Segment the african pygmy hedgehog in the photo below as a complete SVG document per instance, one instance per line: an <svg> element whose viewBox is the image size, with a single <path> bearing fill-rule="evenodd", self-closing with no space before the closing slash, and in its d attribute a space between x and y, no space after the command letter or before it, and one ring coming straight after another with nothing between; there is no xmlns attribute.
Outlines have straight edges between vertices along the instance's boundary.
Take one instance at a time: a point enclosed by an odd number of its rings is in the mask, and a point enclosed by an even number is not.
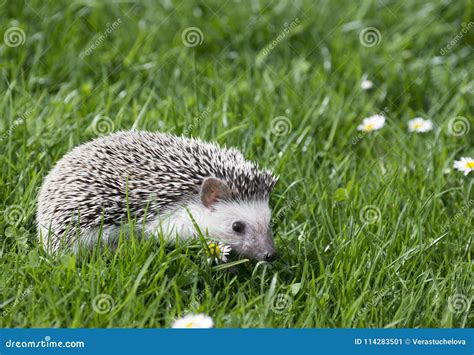
<svg viewBox="0 0 474 355"><path fill-rule="evenodd" d="M39 194L37 219L39 236L46 250L55 253L60 247L69 247L76 251L79 245L94 246L98 240L112 244L118 240L121 223L128 222L128 214L136 220L136 228L146 236L156 235L161 232L168 240L185 239L197 236L195 223L202 232L230 246L240 255L258 260L272 260L275 256L275 248L270 227L271 215L269 204L269 196L277 180L270 171L260 170L257 164L246 160L238 150L222 148L214 144L168 134L145 132L119 132L84 144L77 147L60 159L44 181Z"/></svg>

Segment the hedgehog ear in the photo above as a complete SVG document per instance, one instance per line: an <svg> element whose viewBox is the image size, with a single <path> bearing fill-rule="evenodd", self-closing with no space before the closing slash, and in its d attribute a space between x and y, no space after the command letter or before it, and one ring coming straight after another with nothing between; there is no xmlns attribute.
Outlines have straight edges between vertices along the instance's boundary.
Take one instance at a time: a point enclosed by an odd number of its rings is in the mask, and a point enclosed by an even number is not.
<svg viewBox="0 0 474 355"><path fill-rule="evenodd" d="M209 177L204 179L201 186L200 195L202 203L208 208L211 208L214 203L220 200L225 200L231 198L231 191L228 185L223 181L219 179L213 177Z"/></svg>

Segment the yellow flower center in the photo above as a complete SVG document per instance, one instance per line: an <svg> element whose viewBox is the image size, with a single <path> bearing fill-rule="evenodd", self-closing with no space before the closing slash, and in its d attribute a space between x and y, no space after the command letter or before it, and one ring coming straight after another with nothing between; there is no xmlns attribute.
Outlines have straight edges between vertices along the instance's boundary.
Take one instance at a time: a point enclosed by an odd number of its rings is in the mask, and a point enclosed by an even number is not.
<svg viewBox="0 0 474 355"><path fill-rule="evenodd" d="M367 125L366 123L365 130L368 131L372 131L374 128L374 124L370 123L368 123Z"/></svg>
<svg viewBox="0 0 474 355"><path fill-rule="evenodd" d="M194 323L191 321L185 324L185 328L193 328L194 327Z"/></svg>
<svg viewBox="0 0 474 355"><path fill-rule="evenodd" d="M469 168L474 169L474 161L471 161L466 163L467 168Z"/></svg>
<svg viewBox="0 0 474 355"><path fill-rule="evenodd" d="M211 256L219 256L221 253L220 247L216 244L214 243L210 243L208 246Z"/></svg>
<svg viewBox="0 0 474 355"><path fill-rule="evenodd" d="M414 127L415 129L422 128L422 124L418 122L414 124Z"/></svg>

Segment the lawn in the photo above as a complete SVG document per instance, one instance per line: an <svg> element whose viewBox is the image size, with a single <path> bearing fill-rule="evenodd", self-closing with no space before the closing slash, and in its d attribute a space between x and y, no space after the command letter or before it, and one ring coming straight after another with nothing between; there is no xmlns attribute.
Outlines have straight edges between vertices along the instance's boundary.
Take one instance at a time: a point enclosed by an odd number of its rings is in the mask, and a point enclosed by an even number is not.
<svg viewBox="0 0 474 355"><path fill-rule="evenodd" d="M200 312L212 317L216 327L473 327L473 263L474 171L466 175L452 167L462 157L474 157L474 3L470 1L210 1L0 1L1 34L0 51L0 172L0 327L169 327L177 317ZM273 263L245 261L236 266L237 274L209 266L201 240L169 247L153 239L139 244L135 239L122 240L116 252L97 250L85 259L66 252L55 257L47 255L36 240L35 216L39 186L56 161L73 147L110 132L133 129L165 132L196 137L239 148L245 156L272 170L281 177L271 198L274 234L280 257ZM385 125L378 131L357 131L364 118L377 114L386 117ZM408 132L408 121L418 116L433 121L433 130L424 133Z"/></svg>

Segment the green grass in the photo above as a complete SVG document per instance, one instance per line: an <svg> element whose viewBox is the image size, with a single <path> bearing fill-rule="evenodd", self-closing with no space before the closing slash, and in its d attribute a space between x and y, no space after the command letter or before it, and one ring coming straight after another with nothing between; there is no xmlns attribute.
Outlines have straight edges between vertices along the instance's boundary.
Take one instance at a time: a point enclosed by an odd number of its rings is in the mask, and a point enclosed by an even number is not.
<svg viewBox="0 0 474 355"><path fill-rule="evenodd" d="M474 27L462 35L445 55L439 54L473 18L473 1L343 1L259 2L209 1L79 2L30 0L1 2L1 34L13 26L22 28L26 36L24 44L12 48L0 42L1 177L0 252L0 327L167 327L181 314L203 312L213 317L217 327L472 327L474 318L470 305L473 294L473 173L467 176L452 170L453 161L463 156L474 156L474 103L473 58ZM196 136L239 148L248 157L281 175L271 200L275 218L274 231L280 254L278 261L270 264L247 262L238 265L238 275L209 268L200 242L170 248L156 242L122 241L116 253L96 251L90 258L78 260L72 253L50 258L36 242L35 213L39 184L57 160L73 147L100 135L100 131L128 130L132 128ZM362 135L355 129L364 117L385 111L388 124L378 133ZM418 115L433 120L436 129L426 134L408 134L406 121ZM181 34L187 27L198 27L205 36L202 45L184 47ZM368 26L376 27L382 36L379 45L364 47L359 40L359 33ZM451 118L462 115L471 128L467 134L453 136L447 129ZM110 312L95 312L92 303L102 294L114 303ZM272 128L280 115L292 122L290 131L278 136ZM294 20L296 24L266 56L264 49ZM360 215L369 205L379 219L368 225ZM365 75L376 84L371 91L360 90L360 80ZM102 41L96 37L115 22L119 24ZM87 55L83 54L95 42L100 44Z"/></svg>

